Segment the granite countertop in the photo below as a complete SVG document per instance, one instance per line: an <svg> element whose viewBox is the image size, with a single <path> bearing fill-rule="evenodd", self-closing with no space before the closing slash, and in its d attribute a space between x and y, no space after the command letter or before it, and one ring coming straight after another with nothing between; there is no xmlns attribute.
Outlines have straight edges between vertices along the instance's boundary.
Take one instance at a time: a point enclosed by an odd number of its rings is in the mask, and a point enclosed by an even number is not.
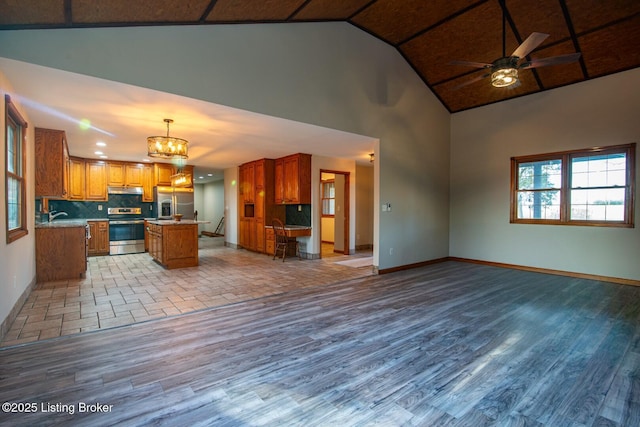
<svg viewBox="0 0 640 427"><path fill-rule="evenodd" d="M313 228L311 226L295 225L291 225L285 224L287 225L284 225L285 230L304 230ZM265 228L273 228L273 226L271 225L265 225Z"/></svg>
<svg viewBox="0 0 640 427"><path fill-rule="evenodd" d="M206 221L184 220L179 221L171 220L158 220L154 219L152 220L148 220L148 223L153 224L165 226L168 225L181 225L202 224L209 224L210 222L211 221Z"/></svg>
<svg viewBox="0 0 640 427"><path fill-rule="evenodd" d="M35 228L54 228L77 227L82 227L86 226L88 221L92 221L94 219L56 219L50 222L36 222ZM100 220L104 221L106 219L96 219L96 222Z"/></svg>

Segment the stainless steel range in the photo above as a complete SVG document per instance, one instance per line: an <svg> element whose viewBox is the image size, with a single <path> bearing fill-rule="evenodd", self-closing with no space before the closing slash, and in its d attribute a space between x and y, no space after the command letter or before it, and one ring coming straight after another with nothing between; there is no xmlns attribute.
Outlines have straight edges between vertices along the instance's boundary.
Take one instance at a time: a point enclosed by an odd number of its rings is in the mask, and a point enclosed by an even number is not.
<svg viewBox="0 0 640 427"><path fill-rule="evenodd" d="M138 207L122 207L118 208L108 208L109 230L110 255L118 255L144 252L144 219L142 215L142 208Z"/></svg>

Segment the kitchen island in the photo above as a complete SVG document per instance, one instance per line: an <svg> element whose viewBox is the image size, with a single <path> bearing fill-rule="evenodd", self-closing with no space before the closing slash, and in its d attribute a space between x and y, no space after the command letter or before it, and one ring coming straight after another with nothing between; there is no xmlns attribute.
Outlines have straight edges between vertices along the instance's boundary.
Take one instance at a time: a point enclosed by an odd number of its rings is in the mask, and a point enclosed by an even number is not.
<svg viewBox="0 0 640 427"><path fill-rule="evenodd" d="M203 221L184 220L180 221L170 220L151 220L147 222L147 228L149 239L149 254L159 264L168 269L191 267L198 266L199 261L198 250L198 225L207 222Z"/></svg>
<svg viewBox="0 0 640 427"><path fill-rule="evenodd" d="M60 220L51 222L36 223L35 228L36 256L36 279L37 283L61 280L76 279L81 279L86 276L87 262L87 220Z"/></svg>

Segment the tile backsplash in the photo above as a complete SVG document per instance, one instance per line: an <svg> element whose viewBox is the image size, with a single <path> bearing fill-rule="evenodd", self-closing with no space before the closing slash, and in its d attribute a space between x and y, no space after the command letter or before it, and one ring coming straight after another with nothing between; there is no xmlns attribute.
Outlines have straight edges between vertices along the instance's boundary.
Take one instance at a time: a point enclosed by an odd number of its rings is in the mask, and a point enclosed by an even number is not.
<svg viewBox="0 0 640 427"><path fill-rule="evenodd" d="M301 205L286 205L286 224L291 225L311 226L311 204L303 204Z"/></svg>
<svg viewBox="0 0 640 427"><path fill-rule="evenodd" d="M49 200L49 211L67 212L68 216L63 219L107 219L107 209L110 207L142 207L142 212L144 217L155 217L154 204L149 202L142 202L142 196L138 195L125 195L111 194L108 201L76 201L54 200ZM36 212L41 212L41 200L35 200ZM43 220L46 221L46 216Z"/></svg>

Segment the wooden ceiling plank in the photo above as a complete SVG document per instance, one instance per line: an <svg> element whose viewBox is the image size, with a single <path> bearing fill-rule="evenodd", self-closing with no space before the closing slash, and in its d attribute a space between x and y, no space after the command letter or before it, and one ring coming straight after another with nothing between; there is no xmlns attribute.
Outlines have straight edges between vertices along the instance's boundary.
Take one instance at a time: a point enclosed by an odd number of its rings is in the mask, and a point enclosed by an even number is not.
<svg viewBox="0 0 640 427"><path fill-rule="evenodd" d="M284 22L303 4L305 0L218 0L213 9L207 18L208 22L260 22L277 21Z"/></svg>
<svg viewBox="0 0 640 427"><path fill-rule="evenodd" d="M102 0L98 2L91 0L72 0L73 23L81 24L126 23L157 23L180 22L197 22L211 0L185 0L181 1L171 0L156 0L141 2L133 2L129 0Z"/></svg>
<svg viewBox="0 0 640 427"><path fill-rule="evenodd" d="M579 35L592 29L602 27L615 22L640 13L640 1L636 0L609 0L605 1L599 0L564 0L571 17L575 31Z"/></svg>
<svg viewBox="0 0 640 427"><path fill-rule="evenodd" d="M469 0L435 0L426 2L422 0L379 0L350 19L353 23L379 37L393 45L396 46L428 28L469 7ZM480 4L488 0L480 0Z"/></svg>
<svg viewBox="0 0 640 427"><path fill-rule="evenodd" d="M589 78L594 78L638 67L640 63L640 50L637 46L637 42L640 38L640 14L635 19L627 20L615 25L605 27L598 31L590 32L578 37L585 65L587 69Z"/></svg>
<svg viewBox="0 0 640 427"><path fill-rule="evenodd" d="M0 10L3 10L0 14L0 25L30 26L31 25L65 25L64 0L36 0L12 1L2 0L0 3Z"/></svg>
<svg viewBox="0 0 640 427"><path fill-rule="evenodd" d="M338 2L334 0L308 0L289 18L293 21L307 21L330 20L346 20L358 11L371 2L371 0L342 0Z"/></svg>

